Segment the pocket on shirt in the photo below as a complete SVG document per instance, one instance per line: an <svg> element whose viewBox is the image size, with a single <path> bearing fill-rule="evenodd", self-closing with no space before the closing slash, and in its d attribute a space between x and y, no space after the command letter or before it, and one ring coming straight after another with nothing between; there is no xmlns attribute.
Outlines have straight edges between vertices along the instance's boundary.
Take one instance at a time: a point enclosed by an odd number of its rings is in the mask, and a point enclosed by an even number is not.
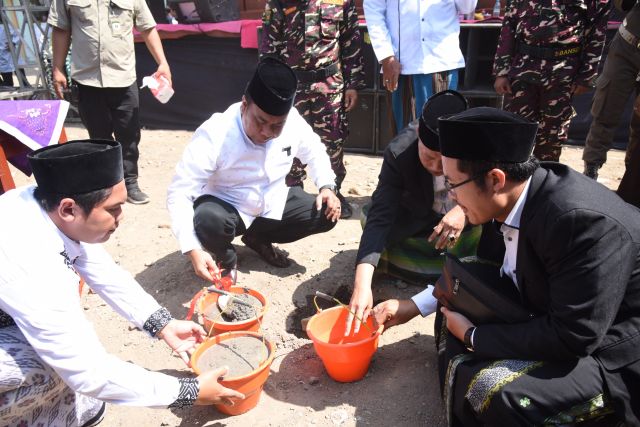
<svg viewBox="0 0 640 427"><path fill-rule="evenodd" d="M113 37L124 37L131 33L133 28L134 16L134 4L133 0L112 0L109 9L109 26Z"/></svg>
<svg viewBox="0 0 640 427"><path fill-rule="evenodd" d="M91 4L91 0L68 0L67 5L69 9L69 14L70 16L78 18L79 22L84 23L91 22L93 17L97 18L97 13L90 8Z"/></svg>
<svg viewBox="0 0 640 427"><path fill-rule="evenodd" d="M332 39L339 37L340 23L344 18L344 10L342 5L327 4L323 3L320 8L320 24L322 37Z"/></svg>

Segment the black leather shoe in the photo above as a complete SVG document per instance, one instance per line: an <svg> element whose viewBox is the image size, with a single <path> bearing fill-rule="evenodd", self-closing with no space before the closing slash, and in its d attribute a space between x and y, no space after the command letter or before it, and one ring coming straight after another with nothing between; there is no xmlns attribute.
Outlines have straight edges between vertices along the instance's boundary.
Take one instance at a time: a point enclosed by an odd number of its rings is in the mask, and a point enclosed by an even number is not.
<svg viewBox="0 0 640 427"><path fill-rule="evenodd" d="M342 194L338 192L336 195L340 201L341 203L341 214L340 219L346 219L350 218L353 214L352 208L351 207L349 203Z"/></svg>
<svg viewBox="0 0 640 427"><path fill-rule="evenodd" d="M133 186L127 189L127 202L134 204L145 204L149 202L149 198L147 194L141 191L138 186Z"/></svg>

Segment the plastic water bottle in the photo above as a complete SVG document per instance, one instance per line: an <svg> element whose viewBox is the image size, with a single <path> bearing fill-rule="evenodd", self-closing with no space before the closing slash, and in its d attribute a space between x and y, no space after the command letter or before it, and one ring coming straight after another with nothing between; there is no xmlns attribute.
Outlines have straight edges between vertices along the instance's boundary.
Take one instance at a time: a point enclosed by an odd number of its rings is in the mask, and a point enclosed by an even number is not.
<svg viewBox="0 0 640 427"><path fill-rule="evenodd" d="M494 5L492 13L492 17L499 17L500 15L501 9L501 5L500 0L496 0Z"/></svg>
<svg viewBox="0 0 640 427"><path fill-rule="evenodd" d="M173 95L174 91L169 81L163 76L156 77L155 75L143 77L141 89L148 86L152 94L159 102L164 103L168 102Z"/></svg>

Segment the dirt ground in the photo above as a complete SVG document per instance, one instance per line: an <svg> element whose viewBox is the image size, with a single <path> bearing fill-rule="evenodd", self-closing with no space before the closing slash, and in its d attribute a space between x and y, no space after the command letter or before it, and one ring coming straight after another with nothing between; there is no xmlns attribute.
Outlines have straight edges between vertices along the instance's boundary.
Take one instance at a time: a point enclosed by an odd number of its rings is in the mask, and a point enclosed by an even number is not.
<svg viewBox="0 0 640 427"><path fill-rule="evenodd" d="M360 209L369 199L376 185L381 157L347 154L346 159L348 173L343 187L354 210L353 218L341 221L331 232L279 246L290 253L293 265L285 269L272 268L237 239L239 259L239 284L257 289L267 297L271 305L264 319L264 333L276 344L276 356L258 406L244 415L232 417L224 416L212 407L197 407L182 410L154 409L108 405L106 417L101 426L331 426L445 426L445 422L437 378L432 318L417 318L384 334L366 377L359 382L344 384L333 381L326 373L309 340L301 330L300 319L315 312L310 298L316 290L335 295L344 302L348 302L353 279L353 268L361 230L359 219ZM178 244L171 231L169 216L165 207L166 190L182 152L192 133L185 131L143 130L140 161L140 187L151 196L151 203L139 206L126 204L124 221L106 246L116 261L133 274L142 286L177 318L185 317L190 298L206 284L193 274L189 260L179 252ZM83 299L85 310L107 350L121 358L149 369L179 376L189 376L191 371L163 343L152 340L123 320L95 294L87 294ZM380 278L374 288L374 299L381 300L393 297L407 298L422 289L390 278ZM624 153L613 150L601 173L601 182L616 190L624 171ZM561 160L582 172L581 148L565 147ZM87 134L83 127L67 127L69 139L85 138ZM13 169L17 186L33 181Z"/></svg>

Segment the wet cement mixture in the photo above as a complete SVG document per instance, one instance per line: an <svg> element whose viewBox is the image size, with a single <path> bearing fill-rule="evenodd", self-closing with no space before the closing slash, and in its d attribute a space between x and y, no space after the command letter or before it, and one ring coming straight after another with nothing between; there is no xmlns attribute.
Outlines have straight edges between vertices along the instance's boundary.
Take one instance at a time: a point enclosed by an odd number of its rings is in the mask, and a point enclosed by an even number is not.
<svg viewBox="0 0 640 427"><path fill-rule="evenodd" d="M247 293L241 294L233 294L233 298L229 300L228 304L222 314L218 304L212 304L205 308L203 313L206 318L213 321L220 319L224 320L226 322L238 322L248 320L257 316L262 308L262 304L259 299ZM252 306L246 306L233 300L238 299L250 304Z"/></svg>
<svg viewBox="0 0 640 427"><path fill-rule="evenodd" d="M242 376L250 373L259 367L268 357L268 349L261 339L254 337L236 337L225 340L213 345L207 349L201 354L196 363L197 367L200 372L207 372L226 365L229 369L225 377L228 378Z"/></svg>

